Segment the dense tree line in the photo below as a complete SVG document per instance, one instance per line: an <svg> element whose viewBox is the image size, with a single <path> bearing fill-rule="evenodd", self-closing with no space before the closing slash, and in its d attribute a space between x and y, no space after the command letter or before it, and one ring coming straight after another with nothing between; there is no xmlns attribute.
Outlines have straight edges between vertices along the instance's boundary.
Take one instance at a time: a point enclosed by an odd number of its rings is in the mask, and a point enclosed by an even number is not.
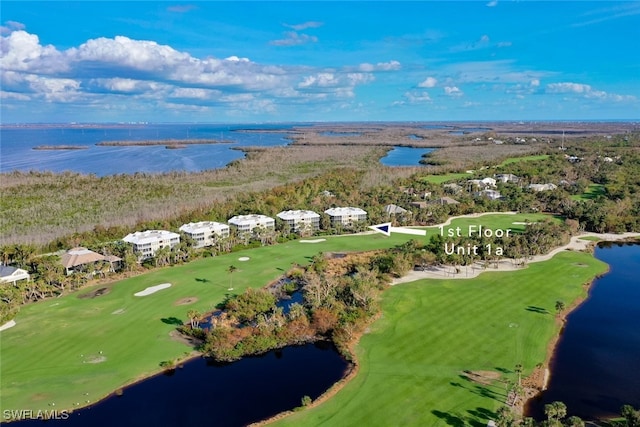
<svg viewBox="0 0 640 427"><path fill-rule="evenodd" d="M545 420L539 422L530 417L518 418L510 407L504 406L497 411L497 418L495 422L496 427L585 427L586 422L577 416L568 416L567 407L563 402L556 401L544 406ZM640 411L629 405L624 405L620 410L621 419L608 421L604 421L603 424L609 427L640 427Z"/></svg>

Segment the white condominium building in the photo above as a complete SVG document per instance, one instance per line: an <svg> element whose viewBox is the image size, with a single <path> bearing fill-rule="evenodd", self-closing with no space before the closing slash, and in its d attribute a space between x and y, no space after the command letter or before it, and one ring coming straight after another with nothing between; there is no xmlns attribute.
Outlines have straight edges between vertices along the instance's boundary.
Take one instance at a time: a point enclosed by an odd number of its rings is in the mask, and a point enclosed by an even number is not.
<svg viewBox="0 0 640 427"><path fill-rule="evenodd" d="M228 237L230 232L230 228L227 224L210 221L200 221L202 222L184 224L179 229L194 240L195 243L194 248L200 248L215 245L216 239Z"/></svg>
<svg viewBox="0 0 640 427"><path fill-rule="evenodd" d="M235 228L238 233L244 233L253 232L255 228L274 229L275 227L275 220L272 218L264 215L254 214L250 214L246 215L237 215L228 220L229 225Z"/></svg>
<svg viewBox="0 0 640 427"><path fill-rule="evenodd" d="M320 215L316 212L305 210L286 210L288 211L283 211L277 214L277 217L284 221L290 228L293 232L297 232L301 230L318 230L320 226Z"/></svg>
<svg viewBox="0 0 640 427"><path fill-rule="evenodd" d="M329 215L330 219L332 225L339 225L348 226L355 222L360 221L366 220L367 212L359 208L353 207L336 207L325 210L325 214Z"/></svg>
<svg viewBox="0 0 640 427"><path fill-rule="evenodd" d="M164 230L147 230L145 231L131 233L124 237L122 240L133 245L133 250L141 255L139 257L141 260L153 257L158 249L166 247L172 248L180 243L180 235L176 233Z"/></svg>

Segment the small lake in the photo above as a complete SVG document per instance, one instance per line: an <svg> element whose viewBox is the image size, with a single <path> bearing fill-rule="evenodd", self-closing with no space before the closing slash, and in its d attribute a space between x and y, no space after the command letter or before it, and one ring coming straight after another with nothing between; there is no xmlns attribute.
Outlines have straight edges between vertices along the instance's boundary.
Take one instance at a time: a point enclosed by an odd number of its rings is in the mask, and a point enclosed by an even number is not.
<svg viewBox="0 0 640 427"><path fill-rule="evenodd" d="M386 166L422 166L419 162L424 154L434 151L434 149L428 148L423 148L405 147L395 146L386 156L380 159L381 163Z"/></svg>
<svg viewBox="0 0 640 427"><path fill-rule="evenodd" d="M594 282L588 299L568 316L566 324L555 351L550 367L551 375L548 389L540 397L530 401L527 412L537 419L544 419L544 404L562 400L567 406L569 416L574 415L591 420L608 417L619 416L621 406L628 404L640 408L640 285L640 244L607 243L599 245L594 253L597 258L609 264L610 271Z"/></svg>
<svg viewBox="0 0 640 427"><path fill-rule="evenodd" d="M314 344L291 347L269 352L261 356L249 357L230 364L209 363L202 358L189 361L171 375L161 374L124 389L123 396L111 397L89 408L77 410L67 420L50 420L45 422L38 420L16 422L15 426L106 427L162 427L166 426L199 427L208 425L223 426L243 426L300 406L302 397L306 395L315 399L346 374L348 364L338 353L332 343L318 342Z"/></svg>

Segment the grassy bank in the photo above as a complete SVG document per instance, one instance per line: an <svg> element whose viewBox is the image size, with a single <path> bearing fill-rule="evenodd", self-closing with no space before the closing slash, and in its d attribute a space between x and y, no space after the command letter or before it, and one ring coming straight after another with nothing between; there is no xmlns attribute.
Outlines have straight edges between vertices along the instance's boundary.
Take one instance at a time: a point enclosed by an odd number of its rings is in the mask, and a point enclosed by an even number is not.
<svg viewBox="0 0 640 427"><path fill-rule="evenodd" d="M514 367L523 364L525 375L545 359L548 344L559 331L559 324L555 317L554 304L556 300L573 301L586 295L584 284L606 270L606 265L585 253L563 252L546 262L533 264L521 271L483 274L476 279L453 281L424 280L396 286L384 293L383 300L383 316L361 340L357 348L360 371L356 377L331 399L316 407L297 413L275 424L279 426L355 425L415 425L424 426L447 425L465 425L484 426L506 399L506 381L515 381ZM493 373L500 378L488 382L473 381L464 375L464 371Z"/></svg>

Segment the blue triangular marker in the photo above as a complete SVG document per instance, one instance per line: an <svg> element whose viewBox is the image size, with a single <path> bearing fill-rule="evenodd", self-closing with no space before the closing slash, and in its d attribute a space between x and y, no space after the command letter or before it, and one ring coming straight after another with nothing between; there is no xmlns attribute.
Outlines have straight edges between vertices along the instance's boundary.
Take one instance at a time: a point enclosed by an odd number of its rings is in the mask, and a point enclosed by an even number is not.
<svg viewBox="0 0 640 427"><path fill-rule="evenodd" d="M391 223L385 223L381 224L375 225L367 227L377 232L379 232L387 236L390 236L390 233Z"/></svg>

